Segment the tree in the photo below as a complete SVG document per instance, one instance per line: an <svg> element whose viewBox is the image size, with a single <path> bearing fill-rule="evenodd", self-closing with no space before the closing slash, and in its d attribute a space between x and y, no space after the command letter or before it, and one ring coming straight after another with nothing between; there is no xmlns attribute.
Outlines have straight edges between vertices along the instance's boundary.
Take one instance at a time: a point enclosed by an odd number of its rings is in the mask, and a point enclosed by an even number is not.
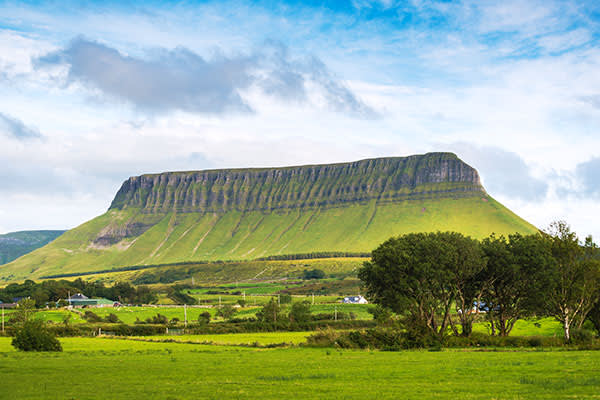
<svg viewBox="0 0 600 400"><path fill-rule="evenodd" d="M457 260L455 244L450 238L450 234L437 232L439 233L414 233L395 238L388 239L372 252L371 260L364 263L358 274L367 289L367 296L373 301L401 315L409 313L405 320L409 320L411 325L416 324L420 326L419 330L441 338L445 335L450 321L450 310L455 299L453 263Z"/></svg>
<svg viewBox="0 0 600 400"><path fill-rule="evenodd" d="M285 293L279 295L279 303L282 304L288 304L292 303L292 296L289 294Z"/></svg>
<svg viewBox="0 0 600 400"><path fill-rule="evenodd" d="M326 276L325 272L319 269L308 270L304 269L302 276L302 279L307 280L318 279L322 279Z"/></svg>
<svg viewBox="0 0 600 400"><path fill-rule="evenodd" d="M592 308L588 314L588 319L593 325L597 332L597 335L600 336L600 301L597 301Z"/></svg>
<svg viewBox="0 0 600 400"><path fill-rule="evenodd" d="M87 312L86 310L83 316L84 319L89 322L92 323L102 322L102 318L93 312L88 310Z"/></svg>
<svg viewBox="0 0 600 400"><path fill-rule="evenodd" d="M198 321L199 324L204 325L208 324L210 322L211 316L209 312L206 311L199 314Z"/></svg>
<svg viewBox="0 0 600 400"><path fill-rule="evenodd" d="M153 324L161 324L165 325L168 324L168 319L166 316L162 315L159 313L158 312L155 316L147 318L146 321L146 323Z"/></svg>
<svg viewBox="0 0 600 400"><path fill-rule="evenodd" d="M551 286L552 276L549 272L553 262L548 241L540 235L532 235L524 236L519 234L509 235L508 241L504 236L497 237L493 235L483 240L481 244L487 263L481 279L486 282L481 298L486 311L486 315L491 327L492 335L508 336L518 319L541 311L545 296Z"/></svg>
<svg viewBox="0 0 600 400"><path fill-rule="evenodd" d="M231 319L236 312L235 308L229 304L225 304L218 309L217 314L219 316L225 319Z"/></svg>
<svg viewBox="0 0 600 400"><path fill-rule="evenodd" d="M311 320L311 316L310 303L306 301L302 301L304 302L299 302L293 303L289 314L289 318L291 322L301 323L305 323Z"/></svg>
<svg viewBox="0 0 600 400"><path fill-rule="evenodd" d="M259 321L264 322L271 323L275 323L279 320L281 320L281 310L279 305L276 299L272 297L269 302L264 305L262 309L257 312L256 316Z"/></svg>
<svg viewBox="0 0 600 400"><path fill-rule="evenodd" d="M24 351L62 351L62 346L58 340L46 327L43 321L39 320L29 319L16 329L15 336L12 341L12 345L19 350Z"/></svg>
<svg viewBox="0 0 600 400"><path fill-rule="evenodd" d="M31 299L22 299L19 303L17 311L12 320L15 324L15 336L12 341L12 345L19 350L26 351L63 351L60 343L56 338L46 327L43 321L34 319L35 309L35 301Z"/></svg>
<svg viewBox="0 0 600 400"><path fill-rule="evenodd" d="M453 248L451 253L452 259L449 264L450 270L450 277L454 292L454 302L457 314L459 318L461 326L461 330L460 335L467 337L471 335L473 322L474 318L476 314L472 312L474 304L479 304L487 283L484 273L486 262L479 242L471 238L456 232L448 232L440 235L443 240L451 244ZM451 326L455 334L459 334L458 330L450 319Z"/></svg>
<svg viewBox="0 0 600 400"><path fill-rule="evenodd" d="M16 325L22 325L26 322L32 320L36 311L35 306L35 301L31 299L21 299L18 303L17 311L13 314L10 321Z"/></svg>
<svg viewBox="0 0 600 400"><path fill-rule="evenodd" d="M377 325L383 326L390 325L393 321L393 317L392 313L389 309L382 306L378 304L376 307L368 309L368 312L373 315L373 319L376 321Z"/></svg>
<svg viewBox="0 0 600 400"><path fill-rule="evenodd" d="M109 313L104 319L105 322L110 323L121 323L121 322L117 315L113 313Z"/></svg>
<svg viewBox="0 0 600 400"><path fill-rule="evenodd" d="M158 296L153 292L146 286L139 286L136 290L135 297L132 302L134 304L155 304L158 300Z"/></svg>
<svg viewBox="0 0 600 400"><path fill-rule="evenodd" d="M563 221L556 221L551 224L547 232L550 238L552 253L555 263L555 285L548 295L548 310L563 326L565 341L571 341L571 329L573 325L581 327L587 316L599 298L600 270L598 263L593 257L596 247L591 238L587 238L584 246L581 246L576 233L572 231L567 223Z"/></svg>

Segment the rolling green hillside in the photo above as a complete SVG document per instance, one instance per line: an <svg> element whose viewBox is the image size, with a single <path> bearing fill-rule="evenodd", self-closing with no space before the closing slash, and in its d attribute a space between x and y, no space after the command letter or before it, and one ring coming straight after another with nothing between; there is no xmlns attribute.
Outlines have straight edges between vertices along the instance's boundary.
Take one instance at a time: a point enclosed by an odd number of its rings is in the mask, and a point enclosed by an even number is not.
<svg viewBox="0 0 600 400"><path fill-rule="evenodd" d="M431 153L403 158L385 158L341 164L264 169L222 170L157 174L131 178L125 182L106 213L66 233L52 243L7 265L0 267L0 280L8 281L68 273L104 270L108 268L135 265L217 260L245 260L274 255L333 251L348 252L368 252L390 236L417 231L455 230L480 239L494 232L500 234L536 232L536 228L520 218L485 193L475 170L450 153Z"/></svg>
<svg viewBox="0 0 600 400"><path fill-rule="evenodd" d="M22 231L9 233L0 235L0 265L7 263L16 259L21 256L45 245L58 237L66 231L61 230L42 230L38 231Z"/></svg>

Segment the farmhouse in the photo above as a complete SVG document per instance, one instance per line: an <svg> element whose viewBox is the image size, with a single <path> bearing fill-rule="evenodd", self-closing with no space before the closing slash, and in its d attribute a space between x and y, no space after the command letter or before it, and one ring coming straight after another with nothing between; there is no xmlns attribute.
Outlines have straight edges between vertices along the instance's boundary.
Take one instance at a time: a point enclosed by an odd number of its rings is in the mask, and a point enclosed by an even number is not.
<svg viewBox="0 0 600 400"><path fill-rule="evenodd" d="M76 294L76 295L69 297L67 301L71 306L76 307L110 307L114 306L119 303L117 302L103 298L90 298L80 293Z"/></svg>
<svg viewBox="0 0 600 400"><path fill-rule="evenodd" d="M348 304L367 304L368 302L363 296L359 295L358 296L354 296L346 297L343 299L343 303Z"/></svg>

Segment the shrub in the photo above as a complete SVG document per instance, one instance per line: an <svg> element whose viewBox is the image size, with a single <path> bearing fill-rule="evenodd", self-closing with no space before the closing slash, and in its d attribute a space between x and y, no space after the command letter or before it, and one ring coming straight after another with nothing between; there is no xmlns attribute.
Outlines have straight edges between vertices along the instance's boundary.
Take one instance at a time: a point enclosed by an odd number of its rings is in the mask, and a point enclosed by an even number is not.
<svg viewBox="0 0 600 400"><path fill-rule="evenodd" d="M12 341L12 345L19 350L24 351L54 351L58 352L62 351L62 347L60 343L52 333L48 331L43 322L39 320L28 320L16 330L15 335Z"/></svg>
<svg viewBox="0 0 600 400"><path fill-rule="evenodd" d="M319 269L315 269L311 270L304 270L302 275L302 279L308 280L315 279L322 279L326 276L325 272Z"/></svg>
<svg viewBox="0 0 600 400"><path fill-rule="evenodd" d="M110 313L105 317L104 321L110 323L119 323L121 322L116 314L112 313Z"/></svg>
<svg viewBox="0 0 600 400"><path fill-rule="evenodd" d="M378 304L375 308L368 308L368 312L373 315L373 319L377 322L377 324L382 326L389 325L393 322L391 310L382 306Z"/></svg>
<svg viewBox="0 0 600 400"><path fill-rule="evenodd" d="M232 305L226 304L219 308L217 312L217 315L225 319L229 319L233 317L233 316L236 312L235 307L234 309Z"/></svg>
<svg viewBox="0 0 600 400"><path fill-rule="evenodd" d="M587 345L592 343L593 339L593 334L589 330L583 329L575 329L571 334L571 341L573 344L582 345Z"/></svg>
<svg viewBox="0 0 600 400"><path fill-rule="evenodd" d="M307 337L306 342L308 346L315 347L330 347L334 345L341 336L341 332L329 328L324 330L318 330L313 334Z"/></svg>
<svg viewBox="0 0 600 400"><path fill-rule="evenodd" d="M102 318L93 312L91 311L85 311L83 318L87 321L91 323L95 323L103 321L102 320Z"/></svg>
<svg viewBox="0 0 600 400"><path fill-rule="evenodd" d="M210 322L211 316L209 312L205 311L200 314L198 318L198 323L202 325L208 324Z"/></svg>
<svg viewBox="0 0 600 400"><path fill-rule="evenodd" d="M281 320L281 310L279 305L275 298L271 298L269 302L263 306L263 308L256 313L256 317L258 321L268 323L275 323L279 320Z"/></svg>
<svg viewBox="0 0 600 400"><path fill-rule="evenodd" d="M304 323L308 322L311 318L310 305L308 302L304 301L305 302L298 302L293 304L290 311L289 315L290 321L297 323Z"/></svg>
<svg viewBox="0 0 600 400"><path fill-rule="evenodd" d="M168 319L166 316L162 315L159 313L157 313L154 317L148 318L146 319L146 323L153 324L166 324L168 323Z"/></svg>

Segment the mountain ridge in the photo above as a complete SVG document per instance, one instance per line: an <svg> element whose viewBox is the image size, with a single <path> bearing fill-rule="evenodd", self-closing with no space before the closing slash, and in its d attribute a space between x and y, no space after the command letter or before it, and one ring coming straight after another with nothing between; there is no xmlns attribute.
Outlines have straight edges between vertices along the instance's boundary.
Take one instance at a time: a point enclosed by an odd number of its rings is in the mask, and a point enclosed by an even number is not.
<svg viewBox="0 0 600 400"><path fill-rule="evenodd" d="M169 172L131 177L123 183L107 212L67 232L55 241L0 268L0 282L27 278L103 270L116 267L201 261L249 260L278 255L335 252L365 253L390 237L410 232L451 230L482 239L490 234L533 233L538 230L489 196L481 184L477 171L451 153L428 153L421 155L362 160L349 163L323 164L296 167Z"/></svg>
<svg viewBox="0 0 600 400"><path fill-rule="evenodd" d="M424 185L446 183L445 187L439 187L443 191L471 191L486 192L481 185L478 173L452 153L429 153L422 155L367 159L347 163L323 164L270 168L220 169L149 174L131 177L122 184L109 209L122 209L130 206L139 207L148 212L166 211L172 209L182 212L221 212L229 210L247 211L324 206L345 202L376 200L392 200L396 197L401 199L422 193L414 190L418 187L425 188Z"/></svg>
<svg viewBox="0 0 600 400"><path fill-rule="evenodd" d="M14 260L23 255L43 246L52 241L64 233L64 230L31 230L29 231L23 231L11 232L4 234L0 234L0 265L5 264Z"/></svg>

